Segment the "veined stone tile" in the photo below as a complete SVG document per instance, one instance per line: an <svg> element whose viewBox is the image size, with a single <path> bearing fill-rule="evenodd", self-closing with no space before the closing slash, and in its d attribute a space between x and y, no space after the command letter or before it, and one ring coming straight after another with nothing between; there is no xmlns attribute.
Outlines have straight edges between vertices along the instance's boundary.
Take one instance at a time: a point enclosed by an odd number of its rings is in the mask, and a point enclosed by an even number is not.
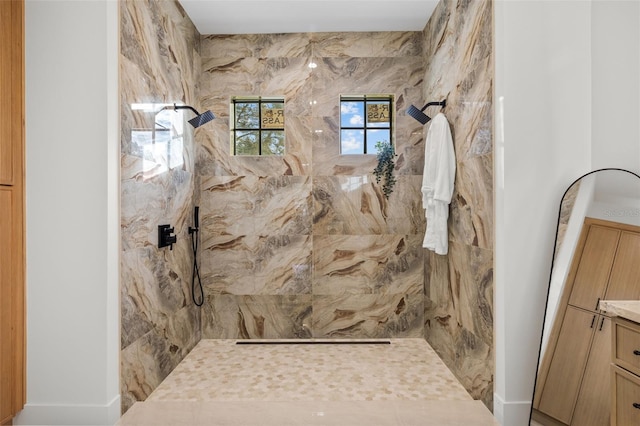
<svg viewBox="0 0 640 426"><path fill-rule="evenodd" d="M121 54L137 64L144 78L148 80L154 94L164 93L176 100L195 99L195 86L200 70L195 68L195 64L190 56L193 52L193 43L188 41L194 37L195 28L181 20L177 28L174 20L162 18L172 14L175 4L166 2L165 4L139 4L135 1L123 1L121 9ZM186 79L194 82L193 86L180 84ZM136 90L136 86L132 85L130 90Z"/></svg>
<svg viewBox="0 0 640 426"><path fill-rule="evenodd" d="M326 57L327 58L336 57L349 58L368 57L373 56L373 48L372 33L366 32L347 32L343 33L331 32L326 33L312 33L312 42L313 56L320 58Z"/></svg>
<svg viewBox="0 0 640 426"><path fill-rule="evenodd" d="M494 357L493 348L464 328L458 327L453 330L445 323L441 323L442 317L434 319L426 312L425 317L427 324L426 330L428 343L432 341L438 344L437 353L443 361L474 399L482 400L488 407L493 405L493 385Z"/></svg>
<svg viewBox="0 0 640 426"><path fill-rule="evenodd" d="M258 176L309 175L311 167L310 119L303 117L288 119L285 128L285 156L232 156L232 146L227 120L223 118L207 124L214 133L204 133L200 139L201 144L196 149L198 153L196 168L200 176Z"/></svg>
<svg viewBox="0 0 640 426"><path fill-rule="evenodd" d="M211 58L227 58L231 59L238 58L253 57L258 49L261 35L257 34L229 35L202 35L201 40L201 56Z"/></svg>
<svg viewBox="0 0 640 426"><path fill-rule="evenodd" d="M148 179L141 178L140 174L134 175L134 179L123 179L121 183L121 220L123 248L128 249L151 245L158 246L158 225L169 224L173 226L176 234L186 235L185 222L192 217L191 201L193 197L194 187L194 177L191 173L173 170ZM140 164L133 162L127 162L133 164Z"/></svg>
<svg viewBox="0 0 640 426"><path fill-rule="evenodd" d="M385 221L386 205L380 189L375 186L374 178L368 174L363 176L314 176L313 187L314 203L315 207L313 231L314 235L341 234L355 235L362 234L380 234L387 233Z"/></svg>
<svg viewBox="0 0 640 426"><path fill-rule="evenodd" d="M258 53L262 58L272 58L279 57L292 58L309 57L312 53L312 35L308 33L279 33L277 34L262 34L258 44L259 48Z"/></svg>
<svg viewBox="0 0 640 426"><path fill-rule="evenodd" d="M266 235L310 235L312 222L311 182L309 177L299 176L261 177L251 176L217 177L202 178L201 184L202 192L200 201L203 207L203 228L207 238L218 235L245 235L249 234Z"/></svg>
<svg viewBox="0 0 640 426"><path fill-rule="evenodd" d="M261 73L253 78L258 78L261 83L258 94L262 96L282 96L289 100L295 100L298 95L308 82L312 70L308 67L309 59L305 57L299 58L290 58L275 57L266 59L259 62L262 66Z"/></svg>
<svg viewBox="0 0 640 426"><path fill-rule="evenodd" d="M281 338L311 338L310 326L311 316L311 295L279 296L246 296L224 295L208 295L202 313L202 339L216 338L231 339L259 338L270 339Z"/></svg>
<svg viewBox="0 0 640 426"><path fill-rule="evenodd" d="M202 60L203 75L201 76L200 85L204 93L217 93L223 90L227 97L236 96L256 96L261 82L256 76L260 75L264 67L263 63L259 58L250 57L235 59L222 60L218 58L211 60L203 55Z"/></svg>
<svg viewBox="0 0 640 426"><path fill-rule="evenodd" d="M413 32L395 31L393 32L374 32L369 35L372 42L372 57L417 57L422 55L423 45L422 32Z"/></svg>
<svg viewBox="0 0 640 426"><path fill-rule="evenodd" d="M253 215L257 211L255 194L259 179L255 176L211 176L201 178L200 183L201 190L200 201L202 210L201 219L202 240L206 243L209 238L217 236L246 235L255 234L255 225Z"/></svg>
<svg viewBox="0 0 640 426"><path fill-rule="evenodd" d="M451 240L486 249L493 248L493 176L493 155L487 155L479 157L474 157L467 160L458 161L455 188L450 208L449 232Z"/></svg>
<svg viewBox="0 0 640 426"><path fill-rule="evenodd" d="M120 353L120 373L122 378L126 378L126 380L120 380L120 389L122 409L123 414L137 401L144 401L171 371L160 372L160 365L154 356L154 353L162 353L154 351L154 343L158 346L164 348L163 341L157 337L154 333L150 332L145 335L124 349ZM164 353L168 355L168 351Z"/></svg>
<svg viewBox="0 0 640 426"><path fill-rule="evenodd" d="M397 105L396 125L394 147L396 155L395 162L395 170L398 175L415 175L422 176L424 169L424 163L425 145L424 141L425 131L424 127L418 121L407 115L405 111L408 107L402 109ZM422 101L412 102L417 108L422 108Z"/></svg>
<svg viewBox="0 0 640 426"><path fill-rule="evenodd" d="M251 57L267 58L280 57L294 57L309 56L311 49L311 44L310 35L299 33L285 33L281 34L253 34L231 35L207 35L202 37L201 44L201 54L205 57L217 58L224 57L238 58Z"/></svg>
<svg viewBox="0 0 640 426"><path fill-rule="evenodd" d="M323 57L313 72L312 81L316 104L314 108L314 116L320 116L337 117L336 113L338 106L339 96L349 94L390 94L399 97L407 87L418 87L424 75L422 71L423 59L419 57L401 58L331 58Z"/></svg>
<svg viewBox="0 0 640 426"><path fill-rule="evenodd" d="M567 190L561 202L560 214L558 220L557 238L555 244L555 260L560 252L566 233L571 215L579 192L581 181L573 183Z"/></svg>
<svg viewBox="0 0 640 426"><path fill-rule="evenodd" d="M315 207L313 231L314 235L331 235L336 234L359 235L382 234L412 234L424 232L424 213L421 206L421 197L418 184L420 180L414 176L397 176L394 190L388 201L383 196L381 187L382 183L376 183L373 174L363 176L314 176L313 191Z"/></svg>
<svg viewBox="0 0 640 426"><path fill-rule="evenodd" d="M171 344L169 350L178 354L182 360L201 339L201 308L192 303L179 310L176 314L169 318L165 332ZM200 295L196 293L197 301L201 300Z"/></svg>
<svg viewBox="0 0 640 426"><path fill-rule="evenodd" d="M471 2L461 1L457 1L455 9L451 9L451 15L452 19L449 24L450 34L450 40L447 41L455 46L453 62L462 65L458 70L464 74L465 66L469 69L477 68L480 62L483 62L492 55L492 25L487 24L492 22L492 3L489 1L477 1Z"/></svg>
<svg viewBox="0 0 640 426"><path fill-rule="evenodd" d="M493 370L493 259L492 251L450 242L448 258L429 252L429 264L426 270L428 275L426 287L425 310L425 337L467 389L476 398L482 398L486 404L492 402Z"/></svg>
<svg viewBox="0 0 640 426"><path fill-rule="evenodd" d="M340 150L340 126L336 111L336 116L314 117L312 123L314 133L312 158L313 162L312 174L316 176L347 175L359 175L371 173L377 164L376 152L365 155L341 155ZM396 118L395 137L393 141L396 154L394 175L422 175L424 167L424 150L423 130L413 118L407 117L397 104L396 106L397 114L402 114ZM340 98L336 97L335 102L337 111Z"/></svg>
<svg viewBox="0 0 640 426"><path fill-rule="evenodd" d="M198 52L200 36L188 17L176 2L145 2L125 0L121 2L120 101L121 111L121 235L123 252L121 258L121 316L122 404L124 411L137 400L143 400L200 339L199 312L192 304L190 286L193 256L187 228L193 224L193 210L196 184L194 170L195 145L194 138L197 133L188 124L184 127L181 149L171 153L173 161L168 165L168 151L158 152L149 149L151 144L141 143L140 133L151 132L155 125L157 111L134 110L132 104L151 104L170 103L187 104L200 109L197 96L202 65ZM158 249L158 227L162 224L169 224L174 228L177 241L172 250L168 248Z"/></svg>
<svg viewBox="0 0 640 426"><path fill-rule="evenodd" d="M120 318L121 322L120 345L121 350L129 346L136 340L150 331L154 325L145 306L146 300L140 300L140 294L134 289L128 288L136 286L133 283L127 286L123 285L120 286Z"/></svg>
<svg viewBox="0 0 640 426"><path fill-rule="evenodd" d="M307 235L311 234L313 215L311 178L306 176L282 176L265 178L259 180L260 186L255 193L255 207L254 224L256 235Z"/></svg>
<svg viewBox="0 0 640 426"><path fill-rule="evenodd" d="M471 246L452 243L449 258L451 292L453 305L457 307L457 322L491 346L493 333L493 255L491 250L484 249Z"/></svg>
<svg viewBox="0 0 640 426"><path fill-rule="evenodd" d="M422 240L426 227L426 223L424 211L422 204L422 194L421 190L422 180L422 176L411 175L407 176L401 175L396 177L397 182L387 201L387 216L386 220L388 233L397 234L419 234ZM382 181L380 183L376 185L382 185Z"/></svg>
<svg viewBox="0 0 640 426"><path fill-rule="evenodd" d="M149 329L149 323L157 327L165 327L167 319L188 304L186 283L191 281L184 275L184 269L188 269L188 261L180 265L181 261L170 259L163 249L158 249L154 247L143 248L123 251L121 257L121 268L123 278L121 288L121 295L123 302L122 322L121 326L122 330L121 336L123 348Z"/></svg>
<svg viewBox="0 0 640 426"><path fill-rule="evenodd" d="M414 235L336 236L319 235L314 237L313 246L314 265L313 295L378 294L423 294L424 285L423 264L423 251L421 247L421 237Z"/></svg>
<svg viewBox="0 0 640 426"><path fill-rule="evenodd" d="M493 229L493 75L491 35L492 27L491 1L461 1L455 0L438 4L424 31L424 56L427 62L422 87L425 97L439 95L447 98L447 106L442 110L450 123L457 160L455 188L449 214L449 256L440 256L428 251L426 264L425 337L472 395L492 407L494 363L492 350L493 296L493 273L492 269Z"/></svg>
<svg viewBox="0 0 640 426"><path fill-rule="evenodd" d="M204 245L201 256L201 275L207 293L218 294L255 295L307 294L311 292L311 236L274 236L267 237L247 236L239 236L226 243Z"/></svg>
<svg viewBox="0 0 640 426"><path fill-rule="evenodd" d="M390 295L368 294L367 295L313 296L313 337L320 338L378 338L417 337L421 336L423 328L424 300L423 295Z"/></svg>
<svg viewBox="0 0 640 426"><path fill-rule="evenodd" d="M349 175L348 176L368 174L372 172L377 163L375 155L341 155L340 150L340 131L338 115L331 117L313 117L314 139L312 156L313 160L312 174L316 176ZM339 97L335 99L336 111L338 110L339 101Z"/></svg>
<svg viewBox="0 0 640 426"><path fill-rule="evenodd" d="M180 312L175 318L171 327L158 329L154 328L121 351L120 361L121 375L127 380L121 380L122 409L123 413L136 401L144 401L151 393L169 374L190 351L197 343L198 333L186 335L186 330L190 327L194 328L198 325L196 317L197 311L191 308L187 308L186 312ZM180 323L180 327L175 326Z"/></svg>

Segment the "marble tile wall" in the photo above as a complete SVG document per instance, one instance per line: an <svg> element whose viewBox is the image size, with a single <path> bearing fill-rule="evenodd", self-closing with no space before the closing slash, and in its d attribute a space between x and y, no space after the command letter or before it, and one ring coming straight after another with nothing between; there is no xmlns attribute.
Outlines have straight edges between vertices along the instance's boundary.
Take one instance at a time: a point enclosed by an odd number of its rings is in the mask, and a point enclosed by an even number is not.
<svg viewBox="0 0 640 426"><path fill-rule="evenodd" d="M425 337L472 395L491 407L493 380L493 319L492 102L491 1L442 0L424 32L279 34L201 37L176 2L127 0L121 2L122 178L122 386L123 410L149 394L201 338L388 337ZM447 113L455 139L458 168L450 218L450 255L436 256L420 247L425 225L420 189L424 159L424 127L404 113L408 106L447 97ZM339 155L339 94L387 93L395 95L396 188L387 201L372 175L376 157ZM235 157L229 154L229 103L231 96L278 95L286 98L286 154L282 157ZM201 129L185 128L181 161L171 170L142 146L136 132L153 126L153 116L131 109L131 103L187 103L201 110L211 109L218 118ZM194 204L201 207L200 265L206 299L201 311L191 302L190 288L192 254L188 233ZM157 248L157 224L173 224L179 241L172 250ZM311 60L319 65L314 70L307 66Z"/></svg>
<svg viewBox="0 0 640 426"><path fill-rule="evenodd" d="M424 254L420 244L425 223L419 195L424 151L420 125L404 113L410 103L422 102L421 84L424 77L423 40L421 32L395 32L391 33L335 33L204 36L201 40L202 72L200 100L204 108L211 109L218 117L207 132L199 133L196 160L202 221L201 269L207 298L202 315L202 338L389 337L422 337L424 317ZM395 142L397 149L397 185L387 201L372 174L376 162L375 155L339 155L339 95L373 93L395 95ZM229 107L231 96L285 96L286 154L282 157L235 157L230 154ZM319 65L315 69L308 68L310 60Z"/></svg>
<svg viewBox="0 0 640 426"><path fill-rule="evenodd" d="M167 164L167 151L154 151L148 137L154 125L155 113L132 109L132 104L149 103L187 103L198 108L196 92L200 68L199 46L200 36L190 20L175 2L124 0L120 2L121 26L120 84L121 102L121 392L123 413L137 400L144 400L200 340L200 310L194 306L190 295L192 258L187 228L191 225L196 181L194 173L194 133L188 124L184 128L180 149ZM172 248L158 248L157 227L160 223L174 226L177 242ZM175 126L182 126L181 118Z"/></svg>
<svg viewBox="0 0 640 426"><path fill-rule="evenodd" d="M447 106L444 112L450 123L455 147L457 167L454 196L450 207L449 232L449 255L440 256L430 252L425 255L425 337L474 398L481 399L492 410L494 366L493 339L493 165L492 92L493 88L492 29L492 2L488 0L441 0L423 31L424 57L426 61L423 88L424 99L432 100L447 99Z"/></svg>

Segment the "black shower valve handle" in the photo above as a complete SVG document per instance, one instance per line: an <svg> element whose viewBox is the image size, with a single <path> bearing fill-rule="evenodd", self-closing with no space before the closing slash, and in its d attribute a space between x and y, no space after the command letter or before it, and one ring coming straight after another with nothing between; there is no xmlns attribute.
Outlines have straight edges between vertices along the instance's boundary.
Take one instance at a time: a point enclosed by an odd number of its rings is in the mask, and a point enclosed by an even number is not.
<svg viewBox="0 0 640 426"><path fill-rule="evenodd" d="M176 243L177 239L176 235L170 235L174 232L174 228L169 225L158 225L158 247L161 248L169 246L171 251L174 243Z"/></svg>

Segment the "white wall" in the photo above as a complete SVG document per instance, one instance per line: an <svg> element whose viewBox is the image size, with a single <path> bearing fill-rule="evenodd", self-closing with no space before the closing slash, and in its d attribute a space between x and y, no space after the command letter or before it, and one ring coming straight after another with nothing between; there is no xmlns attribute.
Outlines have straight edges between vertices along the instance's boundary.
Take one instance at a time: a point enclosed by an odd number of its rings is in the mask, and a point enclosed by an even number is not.
<svg viewBox="0 0 640 426"><path fill-rule="evenodd" d="M640 0L607 0L593 1L592 12L592 36L593 110L592 165L594 169L613 167L628 169L637 173L640 160L640 87Z"/></svg>
<svg viewBox="0 0 640 426"><path fill-rule="evenodd" d="M119 342L118 271L119 219L119 146L117 74L118 68L118 7L116 1L26 1L26 170L27 210L27 403L14 424L114 424L119 415L118 354Z"/></svg>
<svg viewBox="0 0 640 426"><path fill-rule="evenodd" d="M637 173L640 166L638 123L638 56L640 52L638 2L614 2L498 0L495 4L496 45L496 158L495 165L496 187L496 322L495 326L496 358L495 414L503 425L526 425L532 394L559 202L564 190L574 179L591 170L603 167L624 167ZM623 73L614 63L630 68Z"/></svg>

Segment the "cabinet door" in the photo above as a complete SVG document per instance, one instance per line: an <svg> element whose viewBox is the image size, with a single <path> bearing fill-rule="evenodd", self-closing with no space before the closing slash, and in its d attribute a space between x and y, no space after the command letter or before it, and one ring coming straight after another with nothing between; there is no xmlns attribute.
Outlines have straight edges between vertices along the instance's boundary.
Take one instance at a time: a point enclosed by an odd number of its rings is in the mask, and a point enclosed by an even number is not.
<svg viewBox="0 0 640 426"><path fill-rule="evenodd" d="M0 124L0 175L0 185L14 185L19 177L16 162L20 145L16 145L16 139L21 137L22 115L21 103L22 71L21 66L15 66L22 63L22 45L21 4L17 1L0 1ZM17 25L16 20L20 20Z"/></svg>
<svg viewBox="0 0 640 426"><path fill-rule="evenodd" d="M612 366L612 377L613 387L612 400L616 404L612 409L611 425L618 426L636 425L640 424L640 378L617 366Z"/></svg>
<svg viewBox="0 0 640 426"><path fill-rule="evenodd" d="M610 395L611 391L610 376L612 330L611 319L601 315L596 320L597 327L595 331L586 368L584 374L571 424L578 426L599 426L609 424L611 404Z"/></svg>
<svg viewBox="0 0 640 426"><path fill-rule="evenodd" d="M621 235L618 250L611 274L605 297L608 300L636 300L640 299L640 234L632 232L623 231Z"/></svg>
<svg viewBox="0 0 640 426"><path fill-rule="evenodd" d="M578 395L594 331L597 327L597 315L568 305L554 351L553 357L549 368L538 408L539 411L566 424L570 424L574 408Z"/></svg>
<svg viewBox="0 0 640 426"><path fill-rule="evenodd" d="M596 225L590 225L583 250L580 257L570 297L568 304L588 310L597 310L598 301L603 297L615 257L621 231Z"/></svg>
<svg viewBox="0 0 640 426"><path fill-rule="evenodd" d="M13 210L13 204L12 189L0 186L0 235L5 237L0 239L0 422L12 417L13 383L13 365L14 340L12 334L12 300L13 260L11 243Z"/></svg>

